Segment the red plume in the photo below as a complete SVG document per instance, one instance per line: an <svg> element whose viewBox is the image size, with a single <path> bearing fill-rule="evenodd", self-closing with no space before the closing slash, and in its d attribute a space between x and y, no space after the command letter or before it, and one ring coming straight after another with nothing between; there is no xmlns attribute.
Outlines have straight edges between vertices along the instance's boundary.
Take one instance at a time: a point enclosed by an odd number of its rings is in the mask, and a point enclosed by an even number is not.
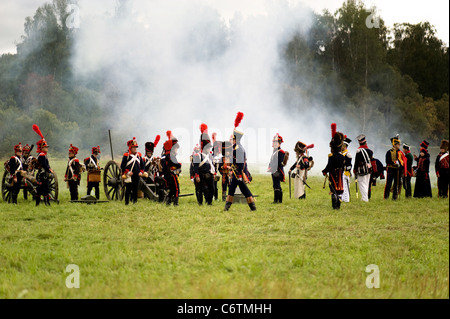
<svg viewBox="0 0 450 319"><path fill-rule="evenodd" d="M35 123L34 125L33 123L32 128L41 138L44 138L42 133L41 132L39 128Z"/></svg>
<svg viewBox="0 0 450 319"><path fill-rule="evenodd" d="M306 146L306 149L309 149L314 148L314 144L309 144L311 145Z"/></svg>
<svg viewBox="0 0 450 319"><path fill-rule="evenodd" d="M203 123L200 125L200 130L202 134L206 131L207 131L208 127L207 124Z"/></svg>
<svg viewBox="0 0 450 319"><path fill-rule="evenodd" d="M336 123L332 123L331 126L331 131L332 139L336 133L337 129L337 127Z"/></svg>
<svg viewBox="0 0 450 319"><path fill-rule="evenodd" d="M160 135L157 135L154 142L154 147L156 147L160 140Z"/></svg>
<svg viewBox="0 0 450 319"><path fill-rule="evenodd" d="M216 137L217 133L215 132L213 132L212 135L212 140L214 144L216 141Z"/></svg>
<svg viewBox="0 0 450 319"><path fill-rule="evenodd" d="M234 125L236 129L240 124L244 116L245 115L241 112L238 112L236 117L235 120Z"/></svg>
<svg viewBox="0 0 450 319"><path fill-rule="evenodd" d="M170 138L171 140L172 133L169 129L166 133L167 136L169 140Z"/></svg>

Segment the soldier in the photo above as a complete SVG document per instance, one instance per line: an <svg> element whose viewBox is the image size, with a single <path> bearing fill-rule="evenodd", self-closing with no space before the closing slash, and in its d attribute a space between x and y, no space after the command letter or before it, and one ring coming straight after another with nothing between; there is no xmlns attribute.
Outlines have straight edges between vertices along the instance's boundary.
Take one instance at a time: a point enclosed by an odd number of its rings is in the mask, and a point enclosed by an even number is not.
<svg viewBox="0 0 450 319"><path fill-rule="evenodd" d="M222 201L226 201L227 193L227 189L230 182L230 176L232 160L232 153L233 155L232 149L233 145L232 143L228 141L224 141L223 143L222 141L222 157L218 169L222 177Z"/></svg>
<svg viewBox="0 0 450 319"><path fill-rule="evenodd" d="M330 192L332 201L332 205L333 209L340 209L341 204L340 197L343 193L344 190L343 185L343 176L345 165L345 156L341 153L343 149L344 138L344 134L336 131L336 123L331 124L332 139L330 142L331 155L329 153L327 166L325 168L322 172L325 177L328 173Z"/></svg>
<svg viewBox="0 0 450 319"><path fill-rule="evenodd" d="M343 189L344 187L343 193L340 199L344 202L349 202L350 200L350 187L352 163L352 159L351 155L348 150L348 147L352 140L350 139L345 135L344 137L343 150L341 153L345 156L345 163L343 179Z"/></svg>
<svg viewBox="0 0 450 319"><path fill-rule="evenodd" d="M430 160L430 156L427 149L429 144L427 141L423 141L420 145L421 147L420 151L420 155L418 158L415 154L414 158L417 162L417 166L415 167L416 175L416 180L414 192L414 198L432 197L431 185L430 180L429 172Z"/></svg>
<svg viewBox="0 0 450 319"><path fill-rule="evenodd" d="M314 166L313 158L309 154L308 149L313 148L315 144L307 145L299 140L295 146L294 150L296 153L297 160L291 167L289 171L289 175L294 179L294 197L300 199L306 199L305 185L307 178L307 174L310 169Z"/></svg>
<svg viewBox="0 0 450 319"><path fill-rule="evenodd" d="M272 177L274 193L274 204L278 203L282 203L283 195L281 184L281 182L285 182L285 178L284 167L286 165L289 158L289 153L281 149L281 144L284 142L282 137L277 133L274 137L272 143L273 151L269 165L267 171L271 173Z"/></svg>
<svg viewBox="0 0 450 319"><path fill-rule="evenodd" d="M32 177L34 173L34 168L32 164L33 159L35 159L35 157L31 155L30 154L34 145L30 147L27 143L23 148L23 152L22 161L23 168L26 172L28 177ZM27 186L27 180L25 177L25 184L23 190L24 199L27 200L27 193L28 195Z"/></svg>
<svg viewBox="0 0 450 319"><path fill-rule="evenodd" d="M162 169L164 176L169 192L167 196L167 200L166 204L169 205L173 203L174 206L178 206L179 202L179 194L180 190L179 179L179 175L181 172L181 163L179 163L176 156L179 148L178 139L173 135L171 131L166 132L168 139L164 144L163 149L163 155L161 159Z"/></svg>
<svg viewBox="0 0 450 319"><path fill-rule="evenodd" d="M358 184L358 188L361 195L361 199L366 202L370 201L369 200L369 192L370 182L372 170L372 166L373 152L368 148L365 134L360 134L357 139L360 145L356 152L355 158L354 169L353 171Z"/></svg>
<svg viewBox="0 0 450 319"><path fill-rule="evenodd" d="M35 167L37 170L36 178L37 184L36 207L40 204L41 198L42 197L46 206L50 206L50 193L49 184L51 176L54 173L50 166L47 155L49 146L37 125L33 125L33 130L42 138L36 143L38 156L35 163Z"/></svg>
<svg viewBox="0 0 450 319"><path fill-rule="evenodd" d="M21 143L14 146L14 151L15 155L11 157L8 163L9 167L10 177L12 186L11 191L11 196L8 203L17 204L17 199L22 183L23 176L25 172L22 162L22 155L23 149Z"/></svg>
<svg viewBox="0 0 450 319"><path fill-rule="evenodd" d="M143 159L137 151L138 144L135 137L127 142L128 152L123 154L121 169L123 173L122 177L125 183L125 205L128 205L130 201L130 197L133 204L137 202L138 191L139 181L140 177L143 176L144 170L144 166Z"/></svg>
<svg viewBox="0 0 450 319"><path fill-rule="evenodd" d="M449 182L449 140L441 140L440 151L436 159L435 165L435 169L438 180L438 188L439 194L438 192L440 198L448 198Z"/></svg>
<svg viewBox="0 0 450 319"><path fill-rule="evenodd" d="M194 176L196 188L196 195L199 205L202 205L203 201L203 195L205 198L205 200L208 205L212 205L212 202L214 194L214 180L215 170L212 158L211 151L212 146L207 130L207 125L202 123L200 127L201 133L200 144L201 152L193 154L193 166Z"/></svg>
<svg viewBox="0 0 450 319"><path fill-rule="evenodd" d="M385 168L379 159L373 158L371 162L372 164L372 172L370 175L369 191L368 195L369 201L371 197L371 190L372 186L376 186L377 179L380 178L381 180L385 179L384 172Z"/></svg>
<svg viewBox="0 0 450 319"><path fill-rule="evenodd" d="M406 198L410 198L412 196L411 179L413 175L413 171L412 167L414 158L413 157L410 150L410 146L406 144L403 144L403 153L405 154L406 160L406 176L404 177L404 181L403 186L405 190L405 196Z"/></svg>
<svg viewBox="0 0 450 319"><path fill-rule="evenodd" d="M158 144L160 140L160 135L156 135L154 142L146 142L145 145L145 150L146 152L144 157L143 158L144 163L145 167L144 171L148 173L149 174L154 175L155 171L155 167L152 166L155 166L151 163L154 163L153 160L154 149Z"/></svg>
<svg viewBox="0 0 450 319"><path fill-rule="evenodd" d="M88 171L87 184L87 195L90 195L93 187L95 191L95 196L98 200L100 197L100 190L99 186L100 182L99 178L100 174L99 154L101 153L100 146L92 147L91 156L85 159L84 160L84 164Z"/></svg>
<svg viewBox="0 0 450 319"><path fill-rule="evenodd" d="M247 186L247 184L251 182L252 177L248 170L246 160L246 154L244 149L240 142L242 137L244 133L236 130L242 120L244 114L238 111L235 121L235 127L233 133L233 156L231 166L231 172L232 172L230 184L228 190L228 195L225 206L224 210L227 211L229 210L232 204L236 189L238 185L242 193L246 198L249 206L252 211L256 210L255 200L251 192Z"/></svg>
<svg viewBox="0 0 450 319"><path fill-rule="evenodd" d="M387 176L384 193L384 199L388 199L391 191L391 187L393 183L393 195L392 199L397 200L400 194L401 186L401 179L405 174L407 161L404 154L400 149L401 142L398 135L395 137L391 138L392 148L386 152L386 160Z"/></svg>
<svg viewBox="0 0 450 319"><path fill-rule="evenodd" d="M71 144L68 153L69 159L66 170L64 179L66 183L67 182L71 197L71 200L74 201L78 200L78 187L80 183L81 175L81 165L79 161L76 157L79 149Z"/></svg>

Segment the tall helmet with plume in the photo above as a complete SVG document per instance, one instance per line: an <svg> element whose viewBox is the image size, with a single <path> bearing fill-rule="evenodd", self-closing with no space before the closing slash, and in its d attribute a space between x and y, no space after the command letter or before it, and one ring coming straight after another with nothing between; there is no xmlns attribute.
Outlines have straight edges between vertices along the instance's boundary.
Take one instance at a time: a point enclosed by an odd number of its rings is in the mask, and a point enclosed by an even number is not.
<svg viewBox="0 0 450 319"><path fill-rule="evenodd" d="M146 152L153 152L155 147L157 146L160 140L160 135L157 135L154 141L155 142L146 142L145 144L145 148Z"/></svg>
<svg viewBox="0 0 450 319"><path fill-rule="evenodd" d="M331 126L331 132L332 138L330 142L330 146L332 153L338 153L342 151L344 144L344 139L345 141L344 134L342 133L337 131L337 127L336 123L332 123Z"/></svg>
<svg viewBox="0 0 450 319"><path fill-rule="evenodd" d="M239 143L241 139L244 134L243 132L237 130L236 128L239 127L240 124L244 116L244 113L240 112L238 112L235 119L234 124L233 136L236 140L237 143Z"/></svg>
<svg viewBox="0 0 450 319"><path fill-rule="evenodd" d="M40 153L44 147L48 147L48 144L45 139L38 125L34 124L32 126L33 131L34 131L42 138L36 143L37 147L37 152Z"/></svg>
<svg viewBox="0 0 450 319"><path fill-rule="evenodd" d="M211 146L212 148L211 140L208 133L208 128L207 124L203 123L200 126L201 135L200 138L200 145L202 152L205 148L209 149Z"/></svg>
<svg viewBox="0 0 450 319"><path fill-rule="evenodd" d="M77 154L79 150L79 148L74 146L73 146L71 143L68 151L69 153L73 153L74 155L78 155Z"/></svg>

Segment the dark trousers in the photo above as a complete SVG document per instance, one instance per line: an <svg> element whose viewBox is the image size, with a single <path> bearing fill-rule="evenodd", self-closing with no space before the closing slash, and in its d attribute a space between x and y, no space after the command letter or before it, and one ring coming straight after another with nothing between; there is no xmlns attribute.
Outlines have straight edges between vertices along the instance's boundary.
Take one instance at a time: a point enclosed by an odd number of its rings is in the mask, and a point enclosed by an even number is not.
<svg viewBox="0 0 450 319"><path fill-rule="evenodd" d="M241 192L246 198L251 197L253 196L247 185L245 184L243 180L239 180L233 175L231 179L231 182L228 189L228 195L230 196L234 196L235 194L236 189L239 185Z"/></svg>
<svg viewBox="0 0 450 319"><path fill-rule="evenodd" d="M93 188L94 188L95 192L95 196L98 200L99 198L100 193L99 184L101 183L97 182L88 182L87 187L87 195L90 195Z"/></svg>
<svg viewBox="0 0 450 319"><path fill-rule="evenodd" d="M410 198L412 195L411 178L412 177L408 175L403 179L404 183L405 195L406 198Z"/></svg>
<svg viewBox="0 0 450 319"><path fill-rule="evenodd" d="M438 183L439 197L442 198L446 198L448 197L449 185L449 173L440 172L440 177L438 177Z"/></svg>
<svg viewBox="0 0 450 319"><path fill-rule="evenodd" d="M282 177L277 177L273 174L272 174L273 188L275 190L280 190L280 191L282 190L281 185Z"/></svg>
<svg viewBox="0 0 450 319"><path fill-rule="evenodd" d="M228 187L229 187L229 178L228 174L222 174L222 200L225 201L225 199Z"/></svg>
<svg viewBox="0 0 450 319"><path fill-rule="evenodd" d="M213 196L216 201L218 198L218 180L217 182L214 178L213 180L214 192L214 196Z"/></svg>
<svg viewBox="0 0 450 319"><path fill-rule="evenodd" d="M137 201L138 192L139 180L139 175L134 173L131 177L131 182L129 183L125 183L125 204L128 205L131 198L132 203L136 203Z"/></svg>
<svg viewBox="0 0 450 319"><path fill-rule="evenodd" d="M205 202L209 205L211 206L214 195L215 190L214 185L214 176L210 173L201 173L199 174L200 180L200 182L195 182L196 194L198 203L201 204L203 203L203 197L205 198Z"/></svg>
<svg viewBox="0 0 450 319"><path fill-rule="evenodd" d="M391 189L392 186L393 188L393 200L396 200L398 197L398 185L400 177L399 174L399 170L394 168L387 168L387 176L385 188L384 193L384 199L388 199L390 195Z"/></svg>
<svg viewBox="0 0 450 319"><path fill-rule="evenodd" d="M69 180L68 182L71 199L72 200L78 200L78 188L79 182L75 180Z"/></svg>
<svg viewBox="0 0 450 319"><path fill-rule="evenodd" d="M14 203L17 204L17 200L19 192L20 192L22 181L22 176L19 174L17 174L17 182L14 183L12 187L11 192L10 203Z"/></svg>
<svg viewBox="0 0 450 319"><path fill-rule="evenodd" d="M179 183L178 176L175 174L170 173L166 175L167 177L167 184L169 189L168 200L167 204L173 203L176 205L178 204L179 190Z"/></svg>

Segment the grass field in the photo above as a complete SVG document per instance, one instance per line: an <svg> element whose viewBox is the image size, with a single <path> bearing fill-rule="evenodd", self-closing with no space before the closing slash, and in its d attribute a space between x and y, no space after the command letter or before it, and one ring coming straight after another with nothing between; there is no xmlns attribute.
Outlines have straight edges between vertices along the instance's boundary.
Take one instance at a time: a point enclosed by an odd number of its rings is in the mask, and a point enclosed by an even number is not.
<svg viewBox="0 0 450 319"><path fill-rule="evenodd" d="M146 200L127 207L121 201L92 205L68 203L69 193L64 183L60 183L60 205L35 207L31 201L26 202L20 193L18 207L0 202L0 298L449 298L449 201L436 199L437 190L433 189L434 199L401 199L397 202L382 200L383 182L373 189L373 200L368 203L356 202L353 183L351 203L343 204L341 211L333 211L327 191L322 189L323 178L316 177L309 180L312 190L308 190L306 201L289 199L288 184L284 185L284 204L272 205L273 195L270 176L256 175L250 188L257 196L257 212L251 212L246 204L234 204L229 212L223 212L223 202L214 202L212 207L198 206L193 196L181 198L179 207L169 207ZM80 289L68 289L65 284L68 275L65 271L67 264L77 264L80 270ZM365 270L368 264L376 264L380 271L380 289L368 289L365 284L367 274ZM181 190L185 193L193 192L193 185L185 174L181 179ZM61 181L66 162L51 161ZM85 177L79 191L85 195Z"/></svg>

